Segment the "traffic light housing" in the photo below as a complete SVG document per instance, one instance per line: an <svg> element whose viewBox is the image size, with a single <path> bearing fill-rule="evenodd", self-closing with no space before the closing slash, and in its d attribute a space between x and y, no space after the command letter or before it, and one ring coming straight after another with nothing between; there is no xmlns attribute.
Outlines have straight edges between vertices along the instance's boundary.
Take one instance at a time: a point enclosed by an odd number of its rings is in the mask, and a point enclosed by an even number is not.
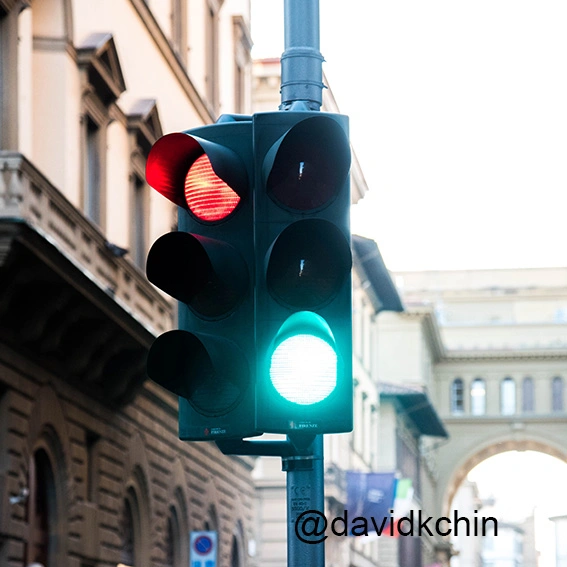
<svg viewBox="0 0 567 567"><path fill-rule="evenodd" d="M254 295L253 170L252 121L224 117L215 124L165 136L154 144L147 160L146 175L149 185L178 206L178 230L164 235L154 243L148 255L146 269L148 280L178 301L178 329L164 333L155 340L148 354L147 371L151 379L179 396L179 437L184 440L208 440L249 437L258 434L254 418L255 386Z"/></svg>
<svg viewBox="0 0 567 567"><path fill-rule="evenodd" d="M255 185L254 198L256 331L256 426L259 431L277 433L338 433L352 430L352 325L350 228L349 224L350 194L349 172L351 159L347 117L335 114L286 111L254 115L254 135Z"/></svg>

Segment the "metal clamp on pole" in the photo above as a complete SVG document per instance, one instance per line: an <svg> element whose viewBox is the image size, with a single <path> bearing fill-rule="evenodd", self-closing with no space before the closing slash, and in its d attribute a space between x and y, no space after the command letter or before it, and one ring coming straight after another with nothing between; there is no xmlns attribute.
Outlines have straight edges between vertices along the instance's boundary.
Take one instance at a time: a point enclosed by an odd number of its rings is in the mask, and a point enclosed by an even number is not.
<svg viewBox="0 0 567 567"><path fill-rule="evenodd" d="M319 27L319 0L284 0L284 18L285 50L281 57L281 110L310 110L319 111L322 104L322 90L324 86L322 80L322 64L324 59L319 50L320 46Z"/></svg>

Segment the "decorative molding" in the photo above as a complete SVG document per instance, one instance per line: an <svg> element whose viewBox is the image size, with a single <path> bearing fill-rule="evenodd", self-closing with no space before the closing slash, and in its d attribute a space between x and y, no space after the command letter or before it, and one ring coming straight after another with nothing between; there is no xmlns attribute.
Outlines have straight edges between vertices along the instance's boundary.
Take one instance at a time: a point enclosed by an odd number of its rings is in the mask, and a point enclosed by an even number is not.
<svg viewBox="0 0 567 567"><path fill-rule="evenodd" d="M102 33L92 33L76 48L78 65L87 72L89 80L99 98L107 105L116 100L126 89L125 83L112 33Z"/></svg>

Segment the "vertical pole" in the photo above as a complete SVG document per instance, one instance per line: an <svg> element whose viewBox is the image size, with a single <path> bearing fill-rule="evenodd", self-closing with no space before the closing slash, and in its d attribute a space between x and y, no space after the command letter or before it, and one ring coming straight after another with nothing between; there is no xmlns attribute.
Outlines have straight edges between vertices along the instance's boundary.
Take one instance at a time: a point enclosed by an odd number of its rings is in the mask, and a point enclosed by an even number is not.
<svg viewBox="0 0 567 567"><path fill-rule="evenodd" d="M324 567L325 561L324 533L314 534L321 531L325 519L318 514L325 514L324 492L323 435L316 435L311 445L304 450L297 450L293 456L282 457L282 466L287 475L286 489L287 495L287 567ZM318 543L306 543L303 539L320 542ZM316 514L304 514L310 510L318 512ZM291 442L297 446L297 441L290 438ZM303 524L307 529L308 535L302 529Z"/></svg>
<svg viewBox="0 0 567 567"><path fill-rule="evenodd" d="M324 490L323 435L316 435L310 445L304 448L298 446L300 439L289 436L288 439L298 450L291 456L282 457L282 468L287 474L286 484L287 500L287 567L325 567L324 540L320 541L324 535L303 538L319 541L319 543L308 543L302 540L301 526L306 524L311 531L322 525L324 519L317 515L325 513ZM285 49L281 57L281 101L280 110L302 110L319 111L322 104L322 64L324 59L320 52L319 0L284 0L284 27ZM316 512L312 520L305 524L308 516L303 514L311 510Z"/></svg>
<svg viewBox="0 0 567 567"><path fill-rule="evenodd" d="M299 109L319 111L322 104L322 63L324 59L319 50L320 45L319 0L284 0L284 28L285 50L281 57L281 110Z"/></svg>

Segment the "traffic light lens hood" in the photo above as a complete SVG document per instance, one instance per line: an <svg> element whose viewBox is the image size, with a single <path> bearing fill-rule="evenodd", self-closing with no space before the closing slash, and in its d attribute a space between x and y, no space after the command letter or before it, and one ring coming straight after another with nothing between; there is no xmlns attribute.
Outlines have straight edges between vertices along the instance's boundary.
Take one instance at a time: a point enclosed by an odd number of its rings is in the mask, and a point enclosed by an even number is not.
<svg viewBox="0 0 567 567"><path fill-rule="evenodd" d="M184 398L201 414L207 416L215 416L224 415L239 403L250 384L250 371L242 352L231 342L204 335L199 337L184 330L173 330L160 335L151 346L147 361L147 373L151 379L166 389ZM212 361L219 361L216 367Z"/></svg>
<svg viewBox="0 0 567 567"><path fill-rule="evenodd" d="M349 242L342 232L331 222L321 219L309 219L295 222L287 227L274 242L268 253L267 284L270 294L283 305L299 309L317 309L327 304L336 296L352 267L352 257Z"/></svg>
<svg viewBox="0 0 567 567"><path fill-rule="evenodd" d="M146 269L148 280L175 299L184 303L198 316L204 319L215 319L227 316L239 303L244 298L249 279L245 263L237 250L227 243L185 232L174 232L163 235L155 242L148 253Z"/></svg>
<svg viewBox="0 0 567 567"><path fill-rule="evenodd" d="M217 222L226 218L235 210L241 199L246 196L248 188L248 177L244 163L234 151L220 144L184 133L173 133L162 137L153 146L149 154L146 165L146 179L148 184L173 203L190 211L200 222ZM195 174L199 170L199 180ZM195 170L195 165L199 160L199 164ZM209 159L203 160L204 154Z"/></svg>

